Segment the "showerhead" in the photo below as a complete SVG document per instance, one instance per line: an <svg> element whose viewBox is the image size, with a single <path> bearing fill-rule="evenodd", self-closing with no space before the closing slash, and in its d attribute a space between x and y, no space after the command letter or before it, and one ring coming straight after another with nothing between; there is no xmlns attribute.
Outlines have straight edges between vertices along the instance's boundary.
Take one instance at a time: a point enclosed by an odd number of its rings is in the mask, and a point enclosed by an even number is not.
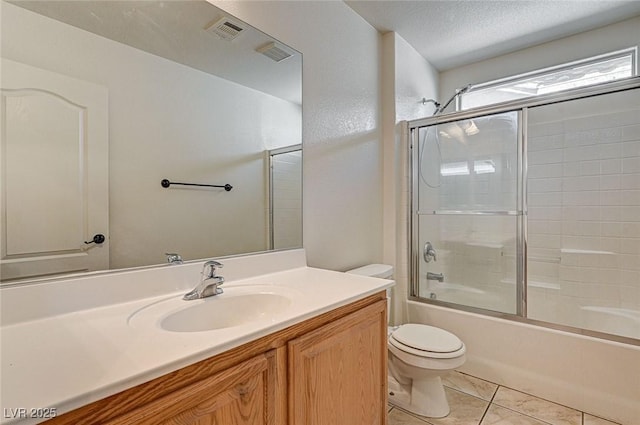
<svg viewBox="0 0 640 425"><path fill-rule="evenodd" d="M468 91L471 87L471 85L470 84L462 88L458 89L457 89L453 96L445 103L442 107L438 106L435 111L433 115L437 115L443 112L450 104L454 99Z"/></svg>
<svg viewBox="0 0 640 425"><path fill-rule="evenodd" d="M433 103L436 109L440 107L441 104L437 101L433 99L427 99L423 97L422 100L422 104L425 105L428 103Z"/></svg>

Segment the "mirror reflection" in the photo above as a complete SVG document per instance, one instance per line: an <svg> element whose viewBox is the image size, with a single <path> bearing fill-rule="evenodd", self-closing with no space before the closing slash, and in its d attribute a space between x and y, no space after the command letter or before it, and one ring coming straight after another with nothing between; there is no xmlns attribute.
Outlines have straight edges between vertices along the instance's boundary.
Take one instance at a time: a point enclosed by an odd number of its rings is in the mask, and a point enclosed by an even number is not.
<svg viewBox="0 0 640 425"><path fill-rule="evenodd" d="M302 246L301 203L301 54L205 1L1 1L2 217L0 275L3 282L19 282L67 274L166 264L168 252L190 260Z"/></svg>

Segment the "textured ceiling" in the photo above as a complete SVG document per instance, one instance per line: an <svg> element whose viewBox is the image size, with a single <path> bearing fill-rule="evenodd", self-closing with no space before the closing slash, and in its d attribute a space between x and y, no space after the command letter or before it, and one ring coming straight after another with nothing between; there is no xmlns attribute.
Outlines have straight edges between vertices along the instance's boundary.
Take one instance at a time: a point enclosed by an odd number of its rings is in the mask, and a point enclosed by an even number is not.
<svg viewBox="0 0 640 425"><path fill-rule="evenodd" d="M454 0L438 1L434 0L412 1L367 1L347 0L347 4L380 32L394 31L410 44L437 69L442 71L511 52L606 25L640 15L640 1L570 0L504 0L500 1L478 0Z"/></svg>

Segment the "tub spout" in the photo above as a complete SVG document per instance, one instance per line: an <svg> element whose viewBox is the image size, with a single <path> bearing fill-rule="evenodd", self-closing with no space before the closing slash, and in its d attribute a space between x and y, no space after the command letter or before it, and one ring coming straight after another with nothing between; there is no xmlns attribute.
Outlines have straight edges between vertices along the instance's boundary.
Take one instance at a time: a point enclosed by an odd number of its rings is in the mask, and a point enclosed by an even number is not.
<svg viewBox="0 0 640 425"><path fill-rule="evenodd" d="M437 273L427 272L427 280L436 280L439 282L443 282L444 280L444 275L441 273Z"/></svg>

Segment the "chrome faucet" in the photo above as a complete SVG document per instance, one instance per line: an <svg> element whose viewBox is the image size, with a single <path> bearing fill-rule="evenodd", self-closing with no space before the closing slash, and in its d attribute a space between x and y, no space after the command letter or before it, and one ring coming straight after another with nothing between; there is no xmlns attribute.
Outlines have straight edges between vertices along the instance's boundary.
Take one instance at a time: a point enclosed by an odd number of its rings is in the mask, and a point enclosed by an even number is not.
<svg viewBox="0 0 640 425"><path fill-rule="evenodd" d="M216 276L216 270L224 265L214 260L211 260L204 263L203 268L201 281L193 290L184 295L183 300L193 300L221 294L224 291L218 287L223 284L225 280L223 276Z"/></svg>
<svg viewBox="0 0 640 425"><path fill-rule="evenodd" d="M179 254L175 253L165 253L165 254L167 257L167 262L170 264L181 264L183 263L183 259L182 258Z"/></svg>
<svg viewBox="0 0 640 425"><path fill-rule="evenodd" d="M444 280L444 275L441 273L437 273L427 272L426 280L436 280L439 282L443 282Z"/></svg>

